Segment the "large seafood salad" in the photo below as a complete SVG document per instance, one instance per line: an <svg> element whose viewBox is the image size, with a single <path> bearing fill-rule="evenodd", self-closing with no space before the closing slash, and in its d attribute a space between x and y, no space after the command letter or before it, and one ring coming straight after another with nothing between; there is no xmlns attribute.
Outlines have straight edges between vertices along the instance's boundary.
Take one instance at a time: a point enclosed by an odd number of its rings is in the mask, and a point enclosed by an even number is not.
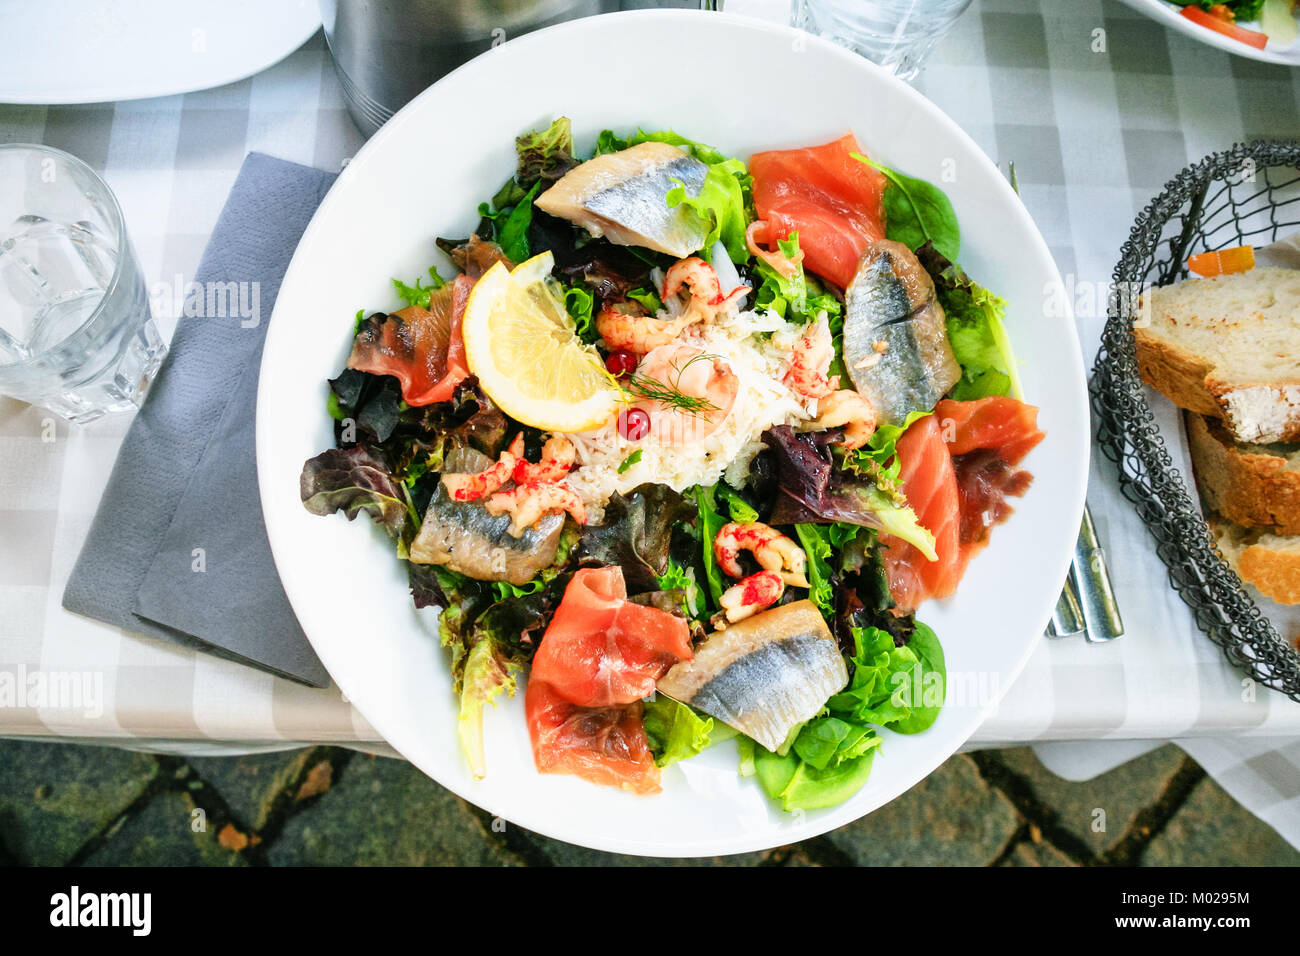
<svg viewBox="0 0 1300 956"><path fill-rule="evenodd" d="M1020 463L1042 438L1035 406L1024 404L1001 299L962 272L959 223L942 188L873 161L851 133L821 145L755 153L745 161L671 131L601 132L590 155L577 149L567 118L517 138L517 169L479 210L473 234L435 240L445 259L411 284L396 278L393 312L357 312L347 365L328 385L336 445L303 465L300 496L313 514L368 514L394 541L417 608L436 607L459 705L458 740L474 776L487 774L482 708L526 678L524 707L536 768L645 794L660 790L662 769L734 737L739 769L787 812L835 806L861 789L890 733L924 733L944 707L946 676L940 638L916 617L927 602L954 594L969 563L1032 481Z"/></svg>

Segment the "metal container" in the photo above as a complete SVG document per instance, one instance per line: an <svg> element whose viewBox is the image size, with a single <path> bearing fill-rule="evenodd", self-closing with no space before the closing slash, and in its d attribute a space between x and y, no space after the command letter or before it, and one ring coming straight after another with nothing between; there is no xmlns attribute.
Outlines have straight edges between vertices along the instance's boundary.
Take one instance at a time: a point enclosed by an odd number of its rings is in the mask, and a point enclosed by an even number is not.
<svg viewBox="0 0 1300 956"><path fill-rule="evenodd" d="M558 22L620 9L620 0L319 0L325 32L350 114L363 134L370 137L396 111L439 78L475 56L510 39Z"/></svg>

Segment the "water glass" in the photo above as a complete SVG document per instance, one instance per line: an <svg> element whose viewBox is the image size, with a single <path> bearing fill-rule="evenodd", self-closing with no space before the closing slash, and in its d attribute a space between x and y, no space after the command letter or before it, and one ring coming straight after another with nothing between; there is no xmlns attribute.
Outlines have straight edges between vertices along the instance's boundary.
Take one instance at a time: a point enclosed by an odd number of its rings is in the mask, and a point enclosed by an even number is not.
<svg viewBox="0 0 1300 956"><path fill-rule="evenodd" d="M913 79L935 46L970 4L972 0L794 0L792 22L794 26L851 48L904 80Z"/></svg>
<svg viewBox="0 0 1300 956"><path fill-rule="evenodd" d="M146 285L126 232L121 208L108 186L89 166L70 154L47 146L0 144L0 393L50 409L72 422L85 423L111 412L137 407L167 351L151 314Z"/></svg>

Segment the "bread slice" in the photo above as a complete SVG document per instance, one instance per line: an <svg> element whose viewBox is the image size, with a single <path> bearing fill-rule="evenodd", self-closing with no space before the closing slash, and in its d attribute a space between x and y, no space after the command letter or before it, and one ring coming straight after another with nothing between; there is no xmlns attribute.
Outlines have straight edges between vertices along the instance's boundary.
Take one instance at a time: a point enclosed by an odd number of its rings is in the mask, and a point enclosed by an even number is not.
<svg viewBox="0 0 1300 956"><path fill-rule="evenodd" d="M1139 316L1134 324L1139 370L1143 379L1180 407L1223 420L1234 440L1248 444L1300 440L1300 270L1260 266L1248 272L1187 281L1150 290L1139 300Z"/></svg>
<svg viewBox="0 0 1300 956"><path fill-rule="evenodd" d="M1293 605L1300 604L1300 536L1281 536L1244 528L1217 516L1211 516L1209 521L1220 551L1242 580L1254 586L1264 595L1281 604Z"/></svg>
<svg viewBox="0 0 1300 956"><path fill-rule="evenodd" d="M1251 528L1262 528L1283 535L1300 535L1300 445L1277 444L1265 445L1235 443L1221 422L1193 413L1186 413L1187 432L1197 485L1207 506L1235 523Z"/></svg>

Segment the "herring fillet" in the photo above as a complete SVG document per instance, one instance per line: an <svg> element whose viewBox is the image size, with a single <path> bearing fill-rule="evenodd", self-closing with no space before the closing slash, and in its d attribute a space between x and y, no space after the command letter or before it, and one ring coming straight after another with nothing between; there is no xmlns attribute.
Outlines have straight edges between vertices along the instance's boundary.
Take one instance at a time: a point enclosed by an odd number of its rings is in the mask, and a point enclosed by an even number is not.
<svg viewBox="0 0 1300 956"><path fill-rule="evenodd" d="M535 206L548 214L565 219L616 244L640 246L684 259L702 248L709 228L688 206L668 207L665 197L680 181L689 196L699 194L709 166L673 145L651 141L616 152L598 156L575 167L535 200Z"/></svg>
<svg viewBox="0 0 1300 956"><path fill-rule="evenodd" d="M909 412L930 410L957 382L962 374L948 341L943 310L937 299L932 279L906 245L883 239L869 245L845 294L845 318L843 336L843 360L855 388L872 403L881 424L901 424Z"/></svg>
<svg viewBox="0 0 1300 956"><path fill-rule="evenodd" d="M675 664L656 686L659 691L716 718L753 739L772 752L783 745L793 728L817 715L830 697L848 683L847 669L836 642L815 605L805 599L765 611L712 634L696 650L694 659Z"/></svg>
<svg viewBox="0 0 1300 956"><path fill-rule="evenodd" d="M409 549L410 561L419 564L440 565L477 579L523 585L554 561L565 515L547 515L517 538L509 534L510 515L491 516L481 502L453 501L440 481L430 501L418 532ZM458 448L447 455L446 471L479 472L492 463L490 458L467 448Z"/></svg>

